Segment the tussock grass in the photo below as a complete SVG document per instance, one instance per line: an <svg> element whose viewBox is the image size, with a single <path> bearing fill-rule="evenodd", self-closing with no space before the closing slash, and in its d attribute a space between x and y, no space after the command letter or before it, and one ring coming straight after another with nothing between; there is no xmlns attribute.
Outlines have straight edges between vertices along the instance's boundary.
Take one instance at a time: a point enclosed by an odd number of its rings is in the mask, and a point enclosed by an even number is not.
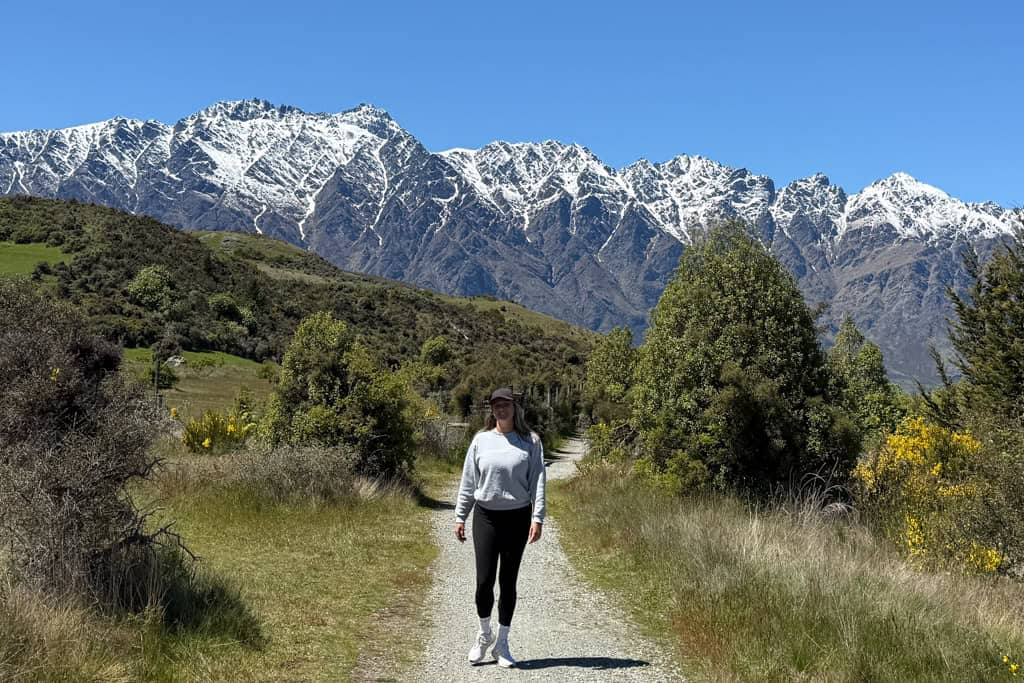
<svg viewBox="0 0 1024 683"><path fill-rule="evenodd" d="M989 681L1009 677L1001 657L1024 654L1024 586L1006 580L920 572L905 563L889 548L852 519L828 519L814 501L792 500L770 508L753 509L730 497L679 500L653 492L618 467L598 465L566 484L553 486L553 512L565 527L569 554L586 576L623 596L642 625L673 644L693 680L822 681L883 681L928 680Z"/></svg>
<svg viewBox="0 0 1024 683"><path fill-rule="evenodd" d="M239 589L240 598L258 618L265 641L256 647L228 638L211 638L208 633L185 630L151 639L146 655L148 680L256 680L348 680L358 665L364 672L391 675L406 665L418 648L419 631L413 627L431 579L427 568L436 554L429 526L429 513L408 485L381 483L353 476L327 449L248 450L217 457L186 455L165 442L162 446L171 461L150 492L165 508L163 515L178 520L176 527L206 570L230 579ZM390 646L366 662L368 643L386 641Z"/></svg>
<svg viewBox="0 0 1024 683"><path fill-rule="evenodd" d="M85 609L66 601L46 601L38 594L11 586L5 582L0 587L0 680L13 683L33 681L71 681L116 683L132 681L130 668L118 655L118 647L112 645L109 639L110 633Z"/></svg>

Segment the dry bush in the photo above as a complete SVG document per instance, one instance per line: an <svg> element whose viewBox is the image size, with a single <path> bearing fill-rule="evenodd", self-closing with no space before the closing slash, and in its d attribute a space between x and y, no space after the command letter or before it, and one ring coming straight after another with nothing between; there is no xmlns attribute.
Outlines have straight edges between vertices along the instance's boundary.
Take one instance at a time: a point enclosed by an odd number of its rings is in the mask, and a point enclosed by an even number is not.
<svg viewBox="0 0 1024 683"><path fill-rule="evenodd" d="M234 471L228 475L227 482L261 498L275 502L299 501L333 502L352 497L354 492L354 469L358 456L354 448L313 446L309 447L281 446L276 448L263 447L240 454Z"/></svg>
<svg viewBox="0 0 1024 683"><path fill-rule="evenodd" d="M147 547L164 534L146 534L145 515L136 509L124 490L131 481L148 477L157 463L148 450L159 420L138 389L129 384L117 373L121 355L116 347L86 332L84 322L71 310L39 296L22 283L0 282L0 383L0 510L0 534L14 578L46 591L98 594L110 591L102 585L121 570L111 564L140 555L134 548Z"/></svg>

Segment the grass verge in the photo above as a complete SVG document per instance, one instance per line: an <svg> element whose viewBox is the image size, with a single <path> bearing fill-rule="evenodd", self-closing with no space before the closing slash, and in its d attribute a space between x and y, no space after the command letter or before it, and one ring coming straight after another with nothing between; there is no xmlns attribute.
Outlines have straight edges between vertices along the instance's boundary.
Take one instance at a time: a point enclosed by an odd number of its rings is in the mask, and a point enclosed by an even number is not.
<svg viewBox="0 0 1024 683"><path fill-rule="evenodd" d="M1013 678L1003 660L1024 661L1024 586L1002 579L917 572L855 522L826 520L809 508L753 511L732 498L678 500L652 491L619 467L595 465L572 480L551 485L552 511L566 530L563 535L570 558L587 578L621 597L648 633L672 645L692 681L895 681L916 680L993 681Z"/></svg>
<svg viewBox="0 0 1024 683"><path fill-rule="evenodd" d="M308 501L278 502L257 495L224 473L233 466L229 457L186 456L171 443L162 443L172 461L161 477L135 493L141 500L158 501L163 508L153 523L172 518L190 549L202 558L195 594L207 601L200 614L177 619L152 612L133 617L103 617L81 606L51 606L37 596L0 595L0 681L84 680L197 681L342 681L369 677L389 679L401 671L420 648L418 620L431 578L428 568L435 556L428 511L407 489L358 482L348 497L329 503Z"/></svg>

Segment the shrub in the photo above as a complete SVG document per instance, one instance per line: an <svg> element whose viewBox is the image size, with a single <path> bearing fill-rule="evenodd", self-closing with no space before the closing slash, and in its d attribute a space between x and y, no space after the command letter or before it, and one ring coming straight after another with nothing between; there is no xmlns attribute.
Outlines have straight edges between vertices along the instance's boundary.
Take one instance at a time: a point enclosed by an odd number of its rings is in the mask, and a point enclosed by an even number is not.
<svg viewBox="0 0 1024 683"><path fill-rule="evenodd" d="M441 336L436 336L425 341L421 347L420 354L420 360L424 363L435 366L444 365L451 357L451 352L448 346L447 340Z"/></svg>
<svg viewBox="0 0 1024 683"><path fill-rule="evenodd" d="M372 477L399 477L407 475L411 469L413 456L412 429L402 414L405 408L405 384L381 367L368 348L358 341L345 323L334 319L329 313L321 312L302 320L285 354L280 382L271 396L262 425L262 432L271 444L317 444L330 447L342 445L351 447L359 454L354 468L357 473Z"/></svg>
<svg viewBox="0 0 1024 683"><path fill-rule="evenodd" d="M609 424L604 422L595 424L588 428L585 434L588 445L587 458L597 460L625 461L629 455L627 444L628 435L622 433L630 431L628 423L620 421Z"/></svg>
<svg viewBox="0 0 1024 683"><path fill-rule="evenodd" d="M214 410L206 410L200 419L191 418L184 428L182 439L185 446L193 453L219 453L242 446L257 426L248 413L232 413L226 415Z"/></svg>
<svg viewBox="0 0 1024 683"><path fill-rule="evenodd" d="M0 539L11 554L6 558L17 578L45 590L102 593L102 583L117 574L116 562L132 547L147 547L155 538L144 533L144 517L135 509L126 490L133 482L148 477L156 463L148 450L159 422L139 389L116 372L121 359L117 347L84 332L84 321L68 309L45 299L20 284L0 282L0 385L5 389L0 411Z"/></svg>
<svg viewBox="0 0 1024 683"><path fill-rule="evenodd" d="M1002 493L1007 483L1001 480L1010 472L972 434L931 424L921 417L910 417L877 449L863 458L854 471L860 505L871 521L911 559L932 567L946 567L975 572L1007 571L1023 558L1018 514Z"/></svg>
<svg viewBox="0 0 1024 683"><path fill-rule="evenodd" d="M596 344L586 364L586 378L583 391L584 403L593 417L607 422L628 417L627 392L630 388L637 354L632 345L632 332L627 328L615 328Z"/></svg>
<svg viewBox="0 0 1024 683"><path fill-rule="evenodd" d="M131 281L127 288L128 295L131 300L146 309L157 311L167 308L171 302L171 275L165 267L156 265L150 265L142 268Z"/></svg>

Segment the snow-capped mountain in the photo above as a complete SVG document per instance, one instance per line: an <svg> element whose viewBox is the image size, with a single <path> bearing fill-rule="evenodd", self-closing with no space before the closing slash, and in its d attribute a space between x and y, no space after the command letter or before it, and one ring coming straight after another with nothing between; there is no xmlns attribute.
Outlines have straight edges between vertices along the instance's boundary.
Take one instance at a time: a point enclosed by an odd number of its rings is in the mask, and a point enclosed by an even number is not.
<svg viewBox="0 0 1024 683"><path fill-rule="evenodd" d="M676 265L684 244L718 220L737 217L756 227L763 240L792 271L810 302L829 301L832 324L848 312L885 351L890 370L901 380L933 377L925 344L945 341L945 317L951 314L944 287L966 285L960 254L971 244L985 252L1014 226L1013 213L992 203L967 204L899 172L850 196L819 173L777 190L771 179L696 156L681 155L660 164L642 160L620 170L609 167L584 147L551 141L539 143L494 142L477 150L457 149L432 154L385 112L366 104L338 114L314 114L257 100L218 103L171 125L118 118L73 128L0 134L0 194L29 194L100 203L151 216L184 229L227 229L259 232L309 247L341 267L399 279L453 294L495 294L598 330L624 324L640 329Z"/></svg>

